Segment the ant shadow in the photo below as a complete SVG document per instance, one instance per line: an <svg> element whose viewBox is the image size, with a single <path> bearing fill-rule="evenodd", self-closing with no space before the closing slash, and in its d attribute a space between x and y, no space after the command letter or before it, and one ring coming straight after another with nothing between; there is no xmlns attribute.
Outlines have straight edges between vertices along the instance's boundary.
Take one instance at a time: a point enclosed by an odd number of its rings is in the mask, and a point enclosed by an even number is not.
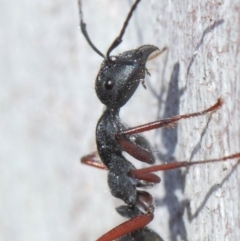
<svg viewBox="0 0 240 241"><path fill-rule="evenodd" d="M186 200L180 201L176 194L179 190L184 196L185 182L188 170L184 171L180 169L165 171L163 174L164 178L165 196L161 199L156 199L156 207L165 206L169 213L169 223L170 241L177 241L179 236L184 241L188 240L186 228L183 217L185 210L187 211L187 215L190 222L197 217L202 210L213 193L224 185L224 184L234 171L236 166L234 166L233 170L224 178L220 184L216 184L211 187L200 205L193 214L190 207L190 200ZM148 83L148 86L153 96L158 99L158 112L156 119L161 119L168 118L172 116L179 115L180 99L187 87L187 85L181 89L179 89L179 79L180 67L179 63L176 63L173 68L168 88L167 96L164 102L163 96L167 89L162 85L158 94L156 89ZM178 127L177 125L173 128L157 130L155 133L155 138L159 138L164 147L165 151L163 152L159 150L158 146L154 146L157 150L157 158L163 162L171 162L178 161L174 158L174 154L178 141ZM190 59L187 69L187 78L194 61L197 54L196 53L204 42L205 36L217 27L224 23L224 20L218 20L205 29L199 42L195 48L193 56ZM201 148L202 140L206 133L212 116L211 114L201 134L201 137L191 153L190 160L191 161ZM164 63L162 75L162 79L164 79L166 66L168 59L168 53ZM159 114L164 107L163 115Z"/></svg>
<svg viewBox="0 0 240 241"><path fill-rule="evenodd" d="M190 200L180 200L176 194L179 190L184 195L186 177L188 170L183 170L179 169L166 171L163 174L164 185L166 195L162 198L157 198L155 201L156 207L166 206L169 213L169 232L170 234L169 241L177 241L179 236L184 241L188 241L188 236L183 217L185 210L187 211L187 215L190 222L196 218L202 210L213 193L221 187L232 174L235 168L224 178L220 184L216 184L211 187L200 205L194 213L192 213L190 205ZM147 84L152 96L158 100L158 107L156 119L162 119L181 114L179 110L180 106L180 99L187 89L188 81L186 83L185 87L179 89L179 81L180 65L178 62L174 65L168 87L166 99L164 96L166 92L166 87L161 85L159 91L146 79ZM155 141L158 137L164 148L164 152L160 151L158 146L155 145L157 159L162 162L171 162L178 161L173 157L178 143L178 124L172 128L167 128L155 131ZM204 44L204 40L207 34L211 33L217 27L224 23L224 19L220 19L207 27L203 32L201 37L198 43L194 49L192 55L189 59L189 63L186 72L186 78L188 79L189 74L200 47ZM211 118L211 114L201 134L201 137L191 153L190 160L191 161L201 148L202 140L207 131ZM162 73L159 75L160 79L164 80L166 68L168 60L168 51L164 61ZM136 20L135 24L139 41L142 43L143 39L141 28ZM164 110L163 114L159 114Z"/></svg>
<svg viewBox="0 0 240 241"><path fill-rule="evenodd" d="M202 202L193 214L190 205L190 199L180 200L176 194L179 190L184 196L186 175L188 174L188 169L184 171L180 169L170 170L163 172L163 182L165 189L165 196L162 198L156 198L155 203L157 208L165 206L167 208L169 215L169 230L170 236L169 240L173 241L177 241L179 236L183 241L188 241L188 236L183 217L185 211L186 211L189 222L192 222L204 208L209 199L213 193L223 186L225 182L229 179L236 169L239 162L233 166L233 168L231 172L219 183L212 186L205 196ZM158 119L165 118L179 114L180 98L186 88L180 89L178 87L179 76L180 68L179 63L176 63L173 69L169 85L167 97L165 103L165 108L163 116L157 116ZM168 129L157 130L155 134L155 138L160 138L166 151L164 152L160 151L156 145L157 152L156 155L158 160L162 162L170 162L179 161L174 158L174 154L178 141L178 128L177 124L174 128ZM213 115L211 113L206 124L202 131L198 142L193 149L189 158L190 162L194 157L202 148L201 144L204 136L206 135ZM159 104L158 110L160 113L163 104L162 100ZM152 94L156 96L156 93Z"/></svg>
<svg viewBox="0 0 240 241"><path fill-rule="evenodd" d="M183 193L185 184L185 177L184 172L180 169L176 169L163 172L163 176L165 191L165 197L161 199L157 198L155 201L157 207L164 206L168 209L170 220L169 218L170 240L173 241L177 241L177 236L180 236L182 240L187 241L187 233L183 218L184 211L184 207L182 203L178 199L176 195L176 191L179 190ZM160 116L160 111L162 110L164 102L163 99L163 95L165 91L165 87L161 88L159 96L156 92L152 92L155 97L158 97L159 104L158 107L158 114L157 119L161 119L180 114L179 108L180 104L180 98L186 89L179 89L179 79L180 67L179 63L176 63L173 68L170 81L169 83L167 96L165 102L165 107L163 115ZM157 130L155 134L155 138L160 138L163 144L166 153L161 152L157 146L154 148L157 149L157 159L163 162L169 162L176 161L173 156L178 142L178 127L177 125L173 128L166 128L161 130ZM150 87L151 91L155 88Z"/></svg>
<svg viewBox="0 0 240 241"><path fill-rule="evenodd" d="M187 213L188 219L190 222L194 219L198 217L199 214L204 207L208 201L212 194L222 187L225 183L232 175L236 170L238 165L239 165L239 162L238 162L234 165L233 166L231 171L221 182L221 183L216 184L211 187L207 193L205 197L200 205L196 210L194 213L192 213L190 205L190 201L188 200L186 200L185 206L187 210Z"/></svg>
<svg viewBox="0 0 240 241"><path fill-rule="evenodd" d="M206 28L203 32L202 36L200 40L194 49L192 57L191 56L190 61L187 68L187 78L189 75L189 73L192 66L194 62L196 55L197 57L197 52L202 45L203 45L205 36L209 33L210 33L217 27L224 23L224 21L225 20L221 19L217 21L216 21L211 25Z"/></svg>

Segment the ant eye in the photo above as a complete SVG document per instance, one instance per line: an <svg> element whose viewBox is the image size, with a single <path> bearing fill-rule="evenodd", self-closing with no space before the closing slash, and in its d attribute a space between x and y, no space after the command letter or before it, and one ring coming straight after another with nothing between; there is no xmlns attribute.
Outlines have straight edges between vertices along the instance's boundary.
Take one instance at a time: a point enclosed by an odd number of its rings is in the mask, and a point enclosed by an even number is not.
<svg viewBox="0 0 240 241"><path fill-rule="evenodd" d="M110 90L114 87L115 81L111 79L107 79L105 83L105 88L108 90Z"/></svg>

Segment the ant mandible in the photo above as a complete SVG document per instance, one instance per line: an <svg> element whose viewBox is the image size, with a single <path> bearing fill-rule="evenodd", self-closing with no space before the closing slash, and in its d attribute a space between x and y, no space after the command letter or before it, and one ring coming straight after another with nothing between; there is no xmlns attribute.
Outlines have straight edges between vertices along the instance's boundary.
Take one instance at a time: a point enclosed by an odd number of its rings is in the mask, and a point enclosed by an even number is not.
<svg viewBox="0 0 240 241"><path fill-rule="evenodd" d="M240 153L235 154L218 159L190 162L174 162L138 169L122 155L123 150L140 161L150 164L155 162L153 151L149 143L140 133L171 125L182 119L203 115L214 112L222 106L223 101L220 97L216 103L207 109L202 111L189 114L175 116L167 119L159 120L139 126L131 128L127 128L121 121L119 115L120 110L132 96L141 82L144 85L145 74L148 73L146 66L146 62L150 55L158 51L158 47L151 45L143 45L136 49L127 51L115 56L110 56L111 52L122 42L122 38L130 19L140 0L136 0L129 12L119 35L110 46L105 57L95 46L89 37L86 29L86 25L83 20L81 1L78 0L79 6L80 22L81 30L88 43L94 51L104 59L96 79L95 88L98 98L107 107L97 123L96 132L96 138L97 148L101 161L95 159L96 153L85 156L80 160L84 163L102 169L108 170L108 184L112 195L124 201L126 205L121 206L116 209L119 214L129 220L112 229L102 236L96 241L110 241L114 240L123 241L164 241L157 233L146 226L154 217L154 203L153 198L148 192L139 190L138 188L148 188L160 182L160 178L152 172L192 166L192 165L224 161L240 157Z"/></svg>

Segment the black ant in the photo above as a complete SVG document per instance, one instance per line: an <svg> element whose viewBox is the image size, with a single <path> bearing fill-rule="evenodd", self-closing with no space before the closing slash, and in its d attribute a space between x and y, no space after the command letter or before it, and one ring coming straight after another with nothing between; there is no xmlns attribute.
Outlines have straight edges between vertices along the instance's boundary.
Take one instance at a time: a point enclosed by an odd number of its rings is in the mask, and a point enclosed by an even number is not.
<svg viewBox="0 0 240 241"><path fill-rule="evenodd" d="M220 97L216 103L207 109L202 111L183 115L179 115L166 119L156 121L132 128L127 128L121 121L119 114L121 107L125 105L132 96L141 82L144 87L145 74L149 72L146 68L146 62L150 55L159 51L158 47L151 45L143 45L136 49L127 51L115 56L110 56L111 52L122 42L122 38L130 19L140 0L136 0L129 12L119 35L110 46L105 57L95 46L89 38L83 18L81 5L81 1L78 0L79 6L81 31L92 49L104 59L96 79L95 88L97 95L100 100L106 107L97 124L96 131L96 138L97 148L101 161L96 160L96 153L85 156L80 160L84 163L99 168L108 170L108 185L113 196L124 201L125 205L116 208L118 213L129 220L112 229L102 236L96 241L109 241L113 240L124 241L164 241L157 233L146 226L154 217L154 202L153 198L148 192L137 189L140 188L148 188L160 182L160 178L152 172L174 169L199 164L225 161L231 159L240 157L240 153L235 154L218 159L190 162L173 162L140 169L136 169L122 154L123 150L140 161L150 164L155 162L153 151L149 143L140 133L175 124L179 120L202 115L214 112L222 106L223 101Z"/></svg>

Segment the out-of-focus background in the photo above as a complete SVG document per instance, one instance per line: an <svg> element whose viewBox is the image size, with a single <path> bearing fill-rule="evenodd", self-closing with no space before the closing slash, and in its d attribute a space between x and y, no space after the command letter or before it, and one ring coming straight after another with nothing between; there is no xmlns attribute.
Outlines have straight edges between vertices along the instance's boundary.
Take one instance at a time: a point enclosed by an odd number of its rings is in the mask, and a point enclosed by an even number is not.
<svg viewBox="0 0 240 241"><path fill-rule="evenodd" d="M107 186L107 172L79 164L80 157L95 150L95 127L103 109L95 94L94 81L100 66L102 58L92 51L80 32L77 1L56 0L28 1L1 1L0 8L0 72L1 76L0 97L0 241L92 241L124 220L116 213L114 208L123 203L111 196ZM240 108L240 1L186 1L174 2L170 1L142 0L133 16L124 36L124 42L111 54L116 54L144 44L153 44L161 48L168 47L168 51L149 62L148 69L152 75L146 79L147 91L140 86L135 95L122 111L121 116L125 122L132 126L178 114L198 111L213 105L220 95L224 100L224 106L214 114L183 121L174 127L166 130L150 132L146 134L155 149L158 164L174 160L195 160L225 156L240 151L239 130ZM240 169L235 159L230 162L193 167L188 170L180 170L161 173L162 182L151 191L156 199L156 211L155 218L151 225L166 241L189 240L240 240L240 187ZM133 1L105 0L93 1L83 1L84 17L90 37L97 47L104 53L118 34Z"/></svg>

